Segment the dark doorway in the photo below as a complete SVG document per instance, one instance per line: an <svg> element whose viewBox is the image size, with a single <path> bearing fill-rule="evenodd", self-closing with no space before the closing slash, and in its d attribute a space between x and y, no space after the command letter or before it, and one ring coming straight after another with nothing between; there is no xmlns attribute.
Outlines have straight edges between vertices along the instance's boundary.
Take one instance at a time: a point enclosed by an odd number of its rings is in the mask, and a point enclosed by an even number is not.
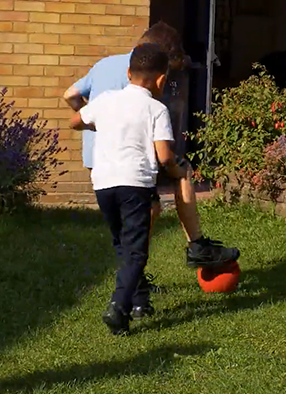
<svg viewBox="0 0 286 394"><path fill-rule="evenodd" d="M187 98L188 102L187 109L187 129L190 133L194 133L201 125L200 121L194 115L195 112L205 111L206 107L207 79L207 54L209 39L210 0L151 0L150 17L150 26L161 20L177 29L182 38L183 45L187 54L191 56L192 60L192 68L189 73L189 77L186 83L188 84L187 93ZM188 140L188 151L193 152L197 147L194 141ZM193 166L196 167L197 163L193 162Z"/></svg>

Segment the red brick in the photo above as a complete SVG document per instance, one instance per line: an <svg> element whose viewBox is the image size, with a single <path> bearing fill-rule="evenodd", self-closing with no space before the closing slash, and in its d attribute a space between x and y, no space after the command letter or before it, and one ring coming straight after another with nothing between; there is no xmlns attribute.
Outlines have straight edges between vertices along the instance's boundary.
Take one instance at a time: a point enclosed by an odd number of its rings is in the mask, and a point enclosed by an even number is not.
<svg viewBox="0 0 286 394"><path fill-rule="evenodd" d="M12 53L13 51L13 44L7 43L1 43L0 46L0 53Z"/></svg>
<svg viewBox="0 0 286 394"><path fill-rule="evenodd" d="M14 95L13 90L15 90L11 87L6 87L7 89L7 91L5 95L6 99L8 97L10 97L8 98L13 97L14 100Z"/></svg>
<svg viewBox="0 0 286 394"><path fill-rule="evenodd" d="M61 23L73 24L90 24L90 16L88 15L70 15L65 14L61 15Z"/></svg>
<svg viewBox="0 0 286 394"><path fill-rule="evenodd" d="M135 15L135 7L123 5L109 5L111 6L106 6L106 14L109 15Z"/></svg>
<svg viewBox="0 0 286 394"><path fill-rule="evenodd" d="M43 127L44 130L57 129L58 127L58 121L53 119L49 119L47 124ZM39 122L46 122L46 119L39 119Z"/></svg>
<svg viewBox="0 0 286 394"><path fill-rule="evenodd" d="M120 46L113 47L111 46L106 49L106 56L110 56L125 53L129 53L132 48L133 47L118 47Z"/></svg>
<svg viewBox="0 0 286 394"><path fill-rule="evenodd" d="M97 15L93 16L93 15L89 18L91 18L91 24L100 25L109 25L113 26L120 25L120 16L108 15Z"/></svg>
<svg viewBox="0 0 286 394"><path fill-rule="evenodd" d="M29 15L27 12L8 11L7 11L1 11L0 14L0 21L28 21Z"/></svg>
<svg viewBox="0 0 286 394"><path fill-rule="evenodd" d="M92 64L93 62L93 60L89 57L72 56L68 56L66 57L60 57L60 63L61 65L74 66L88 66ZM94 62L95 64L95 61Z"/></svg>
<svg viewBox="0 0 286 394"><path fill-rule="evenodd" d="M0 63L5 64L28 64L28 57L27 55L19 54L8 54L4 55L0 55Z"/></svg>
<svg viewBox="0 0 286 394"><path fill-rule="evenodd" d="M72 130L68 130L62 129L64 130L60 130L59 136L59 140L65 141L66 140L81 140L81 132L76 131Z"/></svg>
<svg viewBox="0 0 286 394"><path fill-rule="evenodd" d="M13 0L1 0L0 3L0 10L8 11L9 10L13 10Z"/></svg>
<svg viewBox="0 0 286 394"><path fill-rule="evenodd" d="M44 68L43 66L21 65L15 65L14 68L14 73L15 75L34 76L40 76L44 74Z"/></svg>
<svg viewBox="0 0 286 394"><path fill-rule="evenodd" d="M56 88L52 87L46 87L44 92L44 96L47 97L53 97L57 98L62 97L66 89L65 88L61 88L57 87Z"/></svg>
<svg viewBox="0 0 286 394"><path fill-rule="evenodd" d="M19 43L24 43L28 41L28 36L27 34L17 33L0 33L0 42L4 42Z"/></svg>
<svg viewBox="0 0 286 394"><path fill-rule="evenodd" d="M90 66L83 66L75 68L75 75L76 79L82 78L84 76L89 72L90 68Z"/></svg>
<svg viewBox="0 0 286 394"><path fill-rule="evenodd" d="M20 109L28 107L28 99L24 98L14 98L13 102L14 100L15 102L14 107Z"/></svg>
<svg viewBox="0 0 286 394"><path fill-rule="evenodd" d="M61 119L70 118L72 115L72 110L68 109L46 109L48 110L44 110L44 117L48 119L51 118L57 119Z"/></svg>
<svg viewBox="0 0 286 394"><path fill-rule="evenodd" d="M48 76L74 76L75 74L75 69L71 67L55 66L48 66L46 67L45 68L45 75Z"/></svg>
<svg viewBox="0 0 286 394"><path fill-rule="evenodd" d="M120 0L91 0L91 3L100 4L120 4Z"/></svg>
<svg viewBox="0 0 286 394"><path fill-rule="evenodd" d="M14 22L13 25L13 30L14 32L23 33L39 33L43 32L44 26L43 24L36 23L18 22Z"/></svg>
<svg viewBox="0 0 286 394"><path fill-rule="evenodd" d="M54 3L52 3L46 2L46 12L66 13L74 13L75 11L75 4Z"/></svg>
<svg viewBox="0 0 286 394"><path fill-rule="evenodd" d="M105 46L113 45L117 45L117 38L113 36L91 36L90 39L90 44L94 45Z"/></svg>
<svg viewBox="0 0 286 394"><path fill-rule="evenodd" d="M39 44L15 44L14 47L14 52L17 53L37 54L42 54L44 53L44 49L43 45Z"/></svg>
<svg viewBox="0 0 286 394"><path fill-rule="evenodd" d="M90 182L90 175L89 171L75 171L71 173L71 178L72 182ZM77 143L79 142L75 141L73 141ZM81 148L81 143L80 146ZM82 158L81 159L82 161Z"/></svg>
<svg viewBox="0 0 286 394"><path fill-rule="evenodd" d="M58 56L54 55L45 55L39 56L33 55L29 57L29 62L30 64L49 65L57 65L59 64L59 60Z"/></svg>
<svg viewBox="0 0 286 394"><path fill-rule="evenodd" d="M30 86L41 86L54 87L58 86L59 82L59 78L57 77L30 77Z"/></svg>
<svg viewBox="0 0 286 394"><path fill-rule="evenodd" d="M81 35L75 34L73 35L67 34L65 35L61 35L60 38L60 43L63 44L85 44L85 45L89 43L89 36L84 37Z"/></svg>
<svg viewBox="0 0 286 394"><path fill-rule="evenodd" d="M118 36L134 36L138 37L141 36L142 30L143 32L142 28L134 27L130 27L118 26L114 27L110 26L112 27L104 27L104 35L117 37Z"/></svg>
<svg viewBox="0 0 286 394"><path fill-rule="evenodd" d="M65 34L69 34L75 32L75 26L73 25L52 24L45 24L44 29L45 33L50 33Z"/></svg>
<svg viewBox="0 0 286 394"><path fill-rule="evenodd" d="M121 0L122 5L123 4L132 5L144 6L148 6L149 8L150 4L150 0Z"/></svg>
<svg viewBox="0 0 286 394"><path fill-rule="evenodd" d="M68 2L74 3L76 1L76 3L88 3L92 2L92 0L60 0L64 3L70 3ZM119 0L114 0L117 1Z"/></svg>
<svg viewBox="0 0 286 394"><path fill-rule="evenodd" d="M90 15L94 14L105 15L105 11L106 9L105 5L97 4L77 4L76 7L76 13L85 13Z"/></svg>
<svg viewBox="0 0 286 394"><path fill-rule="evenodd" d="M73 193L75 194L67 193L50 193L52 194L45 195L41 197L41 203L44 204L69 204L68 206L70 206L70 204L79 204L79 205L84 204L84 205L88 204L92 204L94 205L96 199L94 193L85 194ZM74 162L75 164L74 169L79 169L77 168L81 165L80 164L76 164L78 162Z"/></svg>
<svg viewBox="0 0 286 394"><path fill-rule="evenodd" d="M88 26L88 27L80 25L75 25L74 28L74 32L75 34L96 35L103 35L104 33L104 27L102 26ZM83 40L82 36L81 39Z"/></svg>
<svg viewBox="0 0 286 394"><path fill-rule="evenodd" d="M36 99L29 99L29 107L32 108L57 108L58 106L58 99L54 98L38 98L40 99L34 98Z"/></svg>
<svg viewBox="0 0 286 394"><path fill-rule="evenodd" d="M70 45L45 45L45 54L50 54L69 55L73 55L74 53L74 47Z"/></svg>
<svg viewBox="0 0 286 394"><path fill-rule="evenodd" d="M34 43L43 43L54 44L58 44L59 42L59 35L55 34L34 34L29 36L29 42Z"/></svg>
<svg viewBox="0 0 286 394"><path fill-rule="evenodd" d="M70 108L66 101L62 98L60 98L59 101L59 108ZM69 85L72 85L74 81L74 77L71 81L71 84ZM70 125L66 126L66 127L70 127L68 126Z"/></svg>
<svg viewBox="0 0 286 394"><path fill-rule="evenodd" d="M75 80L75 78L73 77L60 77L59 83L59 87L65 87L63 88L67 89L72 85L74 84Z"/></svg>
<svg viewBox="0 0 286 394"><path fill-rule="evenodd" d="M70 140L72 141L67 141L63 143L67 148L67 149L71 151L72 150L81 151L82 147L81 142L80 140ZM82 158L78 159L81 160L81 159Z"/></svg>
<svg viewBox="0 0 286 394"><path fill-rule="evenodd" d="M21 115L22 118L26 118L36 115L34 114L38 114L40 118L41 116L42 118L43 112L41 109L31 109L27 108L27 109L22 110Z"/></svg>
<svg viewBox="0 0 286 394"><path fill-rule="evenodd" d="M37 88L28 87L26 88L14 88L14 93L15 97L35 97L33 98L43 97L44 91L43 89L37 87Z"/></svg>
<svg viewBox="0 0 286 394"><path fill-rule="evenodd" d="M53 23L59 23L60 21L60 16L59 14L51 13L30 13L30 21L33 22Z"/></svg>
<svg viewBox="0 0 286 394"><path fill-rule="evenodd" d="M3 32L7 32L12 31L13 26L12 22L0 22L0 31Z"/></svg>
<svg viewBox="0 0 286 394"><path fill-rule="evenodd" d="M40 11L44 12L45 10L45 4L44 2L34 1L20 1L16 0L14 3L14 10L19 11L33 11L35 12Z"/></svg>
<svg viewBox="0 0 286 394"><path fill-rule="evenodd" d="M141 16L149 16L150 14L150 7L146 7L148 6L144 7L136 7L136 15Z"/></svg>
<svg viewBox="0 0 286 394"><path fill-rule="evenodd" d="M62 129L68 129L70 126L70 118L66 119L62 119L58 121L59 128ZM63 98L59 99L62 100L62 99Z"/></svg>
<svg viewBox="0 0 286 394"><path fill-rule="evenodd" d="M121 23L119 23L123 26L145 26L147 27L149 22L149 18L147 17L142 17L126 16L122 16L121 19Z"/></svg>
<svg viewBox="0 0 286 394"><path fill-rule="evenodd" d="M0 82L2 86L28 86L29 78L25 76L1 76Z"/></svg>
<svg viewBox="0 0 286 394"><path fill-rule="evenodd" d="M11 65L0 65L0 82L1 80L1 75L12 75L13 71L13 66Z"/></svg>
<svg viewBox="0 0 286 394"><path fill-rule="evenodd" d="M78 161L82 159L82 152L78 150L72 150L71 153L71 160L74 161L74 160ZM89 182L88 186L88 190L93 190L91 189L91 185Z"/></svg>
<svg viewBox="0 0 286 394"><path fill-rule="evenodd" d="M95 198L94 192L92 193L92 186L90 181L77 183L71 182L62 182L62 179L58 184L56 190L56 192L60 194L63 193L77 193L81 194L83 193L87 193L93 194L93 196L94 200ZM73 154L77 155L79 157L75 158L75 160L80 161L81 159L81 155L73 151L71 155L71 160L73 160ZM81 198L80 195L79 198Z"/></svg>
<svg viewBox="0 0 286 394"><path fill-rule="evenodd" d="M96 56L100 56L105 54L106 52L106 50L104 46L95 46L90 45L86 46L79 46L75 47L75 55L79 55Z"/></svg>

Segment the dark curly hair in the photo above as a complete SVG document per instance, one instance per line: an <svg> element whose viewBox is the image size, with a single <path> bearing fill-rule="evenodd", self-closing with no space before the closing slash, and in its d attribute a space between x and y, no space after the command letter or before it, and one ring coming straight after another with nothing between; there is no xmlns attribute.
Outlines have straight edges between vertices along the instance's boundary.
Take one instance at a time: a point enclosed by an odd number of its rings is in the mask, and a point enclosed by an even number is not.
<svg viewBox="0 0 286 394"><path fill-rule="evenodd" d="M177 30L162 21L160 21L152 26L145 32L141 38L138 43L139 45L145 43L156 44L160 46L161 50L168 54L169 64L170 69L179 69L183 68L187 66L187 57L184 50L182 45L181 38Z"/></svg>
<svg viewBox="0 0 286 394"><path fill-rule="evenodd" d="M168 57L166 52L162 51L160 46L156 44L145 43L140 45L136 46L133 51L130 60L130 72L134 74L138 74L143 75L147 77L153 76L155 74L166 74L168 70Z"/></svg>

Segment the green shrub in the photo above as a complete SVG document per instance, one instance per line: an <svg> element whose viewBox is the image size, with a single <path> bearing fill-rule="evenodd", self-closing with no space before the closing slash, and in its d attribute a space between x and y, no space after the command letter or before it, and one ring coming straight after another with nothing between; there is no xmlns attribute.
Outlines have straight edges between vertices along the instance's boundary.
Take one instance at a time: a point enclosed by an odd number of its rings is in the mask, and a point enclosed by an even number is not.
<svg viewBox="0 0 286 394"><path fill-rule="evenodd" d="M197 170L194 174L194 178L199 181L206 178L211 180L213 184L219 184L225 189L231 175L235 177L238 185L242 187L245 182L249 182L254 189L268 191L272 199L277 199L281 190L281 186L285 176L285 164L281 165L281 160L285 162L284 150L285 138L279 139L286 131L286 96L285 91L279 91L275 84L274 80L261 65L256 64L252 67L259 70L258 75L253 75L236 87L223 89L222 91L214 90L214 100L211 114L199 113L195 114L204 122L204 127L198 130L197 135L190 138L196 138L202 148L190 156L191 160L197 154L201 162ZM274 163L273 159L268 159L273 149L280 153L279 159Z"/></svg>

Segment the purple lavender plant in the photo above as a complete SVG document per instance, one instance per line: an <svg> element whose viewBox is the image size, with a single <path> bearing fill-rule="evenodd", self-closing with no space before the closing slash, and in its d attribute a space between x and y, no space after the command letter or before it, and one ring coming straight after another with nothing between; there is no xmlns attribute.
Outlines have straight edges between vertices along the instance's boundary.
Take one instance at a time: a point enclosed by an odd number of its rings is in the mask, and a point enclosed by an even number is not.
<svg viewBox="0 0 286 394"><path fill-rule="evenodd" d="M13 102L8 104L5 101L6 88L0 92L0 211L13 209L20 203L31 203L41 195L45 194L45 190L40 186L50 180L52 171L62 164L57 158L57 154L67 149L59 147L58 134L57 130L43 130L48 122L38 122L38 115L36 114L26 120L20 119L21 111L13 112ZM52 187L57 187L55 182ZM65 171L58 175L64 175Z"/></svg>

